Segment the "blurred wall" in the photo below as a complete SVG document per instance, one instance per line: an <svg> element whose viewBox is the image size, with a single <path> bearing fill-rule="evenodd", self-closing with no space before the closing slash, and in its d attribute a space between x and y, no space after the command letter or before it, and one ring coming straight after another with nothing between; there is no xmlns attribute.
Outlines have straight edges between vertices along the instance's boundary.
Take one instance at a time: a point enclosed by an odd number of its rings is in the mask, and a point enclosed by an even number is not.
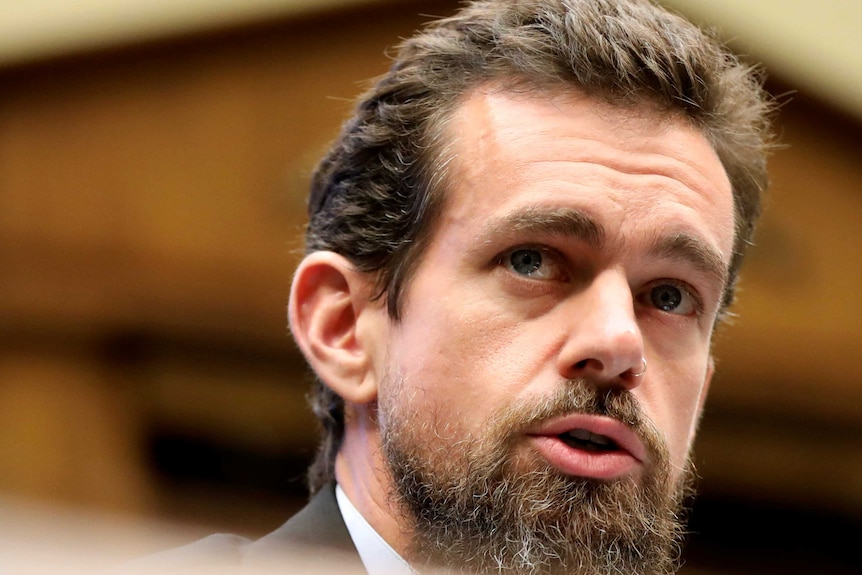
<svg viewBox="0 0 862 575"><path fill-rule="evenodd" d="M13 64L0 68L0 488L6 494L149 517L178 519L256 535L277 526L303 501L302 472L315 446L314 424L304 405L308 374L286 330L285 305L292 271L301 249L305 189L310 171L349 110L362 82L386 69L384 50L433 14L448 14L457 3L443 0L384 4L273 18L199 33ZM690 568L718 573L840 573L849 562L849 552L832 543L842 532L859 530L862 511L862 365L855 356L862 347L862 307L855 288L862 283L860 121L799 92L782 109L779 126L785 146L772 160L773 187L765 220L745 274L735 324L721 331L717 345L719 369L696 452L703 496L694 510ZM798 88L789 78L777 77L770 86L777 94Z"/></svg>

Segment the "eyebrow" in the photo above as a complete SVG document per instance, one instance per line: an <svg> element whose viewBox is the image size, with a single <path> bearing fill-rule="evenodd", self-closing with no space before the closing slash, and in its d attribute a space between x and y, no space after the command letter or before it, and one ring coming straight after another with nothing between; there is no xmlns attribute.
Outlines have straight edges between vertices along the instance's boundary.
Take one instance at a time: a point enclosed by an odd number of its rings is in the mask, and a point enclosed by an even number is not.
<svg viewBox="0 0 862 575"><path fill-rule="evenodd" d="M654 242L649 251L652 256L666 259L679 260L689 262L699 271L718 280L723 288L726 284L729 277L728 265L725 261L720 252L701 239L684 232L680 232L669 236L658 237Z"/></svg>
<svg viewBox="0 0 862 575"><path fill-rule="evenodd" d="M489 243L495 238L518 234L556 235L578 239L593 248L599 249L603 247L606 241L606 232L604 227L589 214L576 208L566 208L526 207L512 213L489 220L479 235L477 245ZM661 235L656 238L647 252L653 257L688 262L697 270L719 281L722 286L726 286L729 276L728 265L719 251L702 239L685 232L679 232L669 235Z"/></svg>
<svg viewBox="0 0 862 575"><path fill-rule="evenodd" d="M598 222L585 212L572 208L551 208L527 207L504 216L492 219L485 225L478 238L480 245L489 242L496 237L525 233L529 234L556 235L576 238L595 248L601 248L605 242L605 230Z"/></svg>

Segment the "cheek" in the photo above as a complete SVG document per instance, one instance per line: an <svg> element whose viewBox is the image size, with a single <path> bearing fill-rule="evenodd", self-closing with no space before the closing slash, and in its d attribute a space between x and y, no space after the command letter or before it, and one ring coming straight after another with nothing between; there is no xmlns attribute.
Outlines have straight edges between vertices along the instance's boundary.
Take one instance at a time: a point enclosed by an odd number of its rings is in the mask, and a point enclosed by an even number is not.
<svg viewBox="0 0 862 575"><path fill-rule="evenodd" d="M445 298L435 300L434 305L412 307L410 316L405 316L392 342L392 360L401 372L416 401L428 411L433 410L435 418L441 425L472 433L480 430L491 415L512 400L535 362L530 360L531 354L524 340L523 329L484 299L468 296L458 299L452 294Z"/></svg>
<svg viewBox="0 0 862 575"><path fill-rule="evenodd" d="M675 373L673 379L664 386L666 412L665 415L669 446L674 465L677 469L683 466L689 454L695 434L705 387L706 369L698 367L690 367Z"/></svg>
<svg viewBox="0 0 862 575"><path fill-rule="evenodd" d="M642 385L633 391L644 403L645 412L665 434L674 466L684 465L693 441L707 380L711 339L709 333L693 334L689 332L669 333L659 325L647 324L644 328L644 335L647 342L647 357L651 358L647 376Z"/></svg>

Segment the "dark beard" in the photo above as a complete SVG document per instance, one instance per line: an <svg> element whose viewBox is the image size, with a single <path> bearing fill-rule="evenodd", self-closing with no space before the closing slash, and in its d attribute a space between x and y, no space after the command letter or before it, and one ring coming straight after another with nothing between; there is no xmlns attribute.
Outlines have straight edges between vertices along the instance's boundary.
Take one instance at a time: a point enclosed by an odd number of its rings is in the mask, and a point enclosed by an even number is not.
<svg viewBox="0 0 862 575"><path fill-rule="evenodd" d="M676 570L683 529L680 511L693 474L689 469L677 488L670 487L669 455L659 433L642 416L634 396L623 390L599 390L585 382L572 381L555 396L537 405L509 410L488 423L483 436L456 440L441 439L439 422L428 423L428 429L417 428L416 422L422 420L405 405L381 406L383 449L400 503L415 534L409 558L416 568L427 566L459 573L566 574L669 574ZM513 444L520 431L532 424L573 412L612 416L624 422L635 430L648 450L652 463L640 479L629 477L607 482L578 478L562 474L537 455L519 462L513 456Z"/></svg>

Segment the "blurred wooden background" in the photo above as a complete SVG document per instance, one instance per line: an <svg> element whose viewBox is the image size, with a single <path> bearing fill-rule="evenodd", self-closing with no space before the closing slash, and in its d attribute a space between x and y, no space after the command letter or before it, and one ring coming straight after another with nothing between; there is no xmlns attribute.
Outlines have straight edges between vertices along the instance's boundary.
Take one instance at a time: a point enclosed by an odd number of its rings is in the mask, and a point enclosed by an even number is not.
<svg viewBox="0 0 862 575"><path fill-rule="evenodd" d="M286 328L285 304L304 220L304 194L310 170L349 111L362 82L386 69L385 49L428 19L418 14L448 14L456 1L386 2L274 19L195 34L13 64L0 68L0 493L142 517L190 522L251 535L261 534L280 524L303 500L302 472L314 448L316 429L303 401L309 377ZM799 92L782 108L779 125L785 145L771 161L774 182L765 219L745 273L735 324L722 330L717 346L719 369L696 450L702 495L693 512L689 564L692 573L850 573L858 563L839 542L862 531L862 360L862 300L857 293L862 281L862 121L830 107L814 94ZM776 94L796 89L792 79L778 77L769 86Z"/></svg>

